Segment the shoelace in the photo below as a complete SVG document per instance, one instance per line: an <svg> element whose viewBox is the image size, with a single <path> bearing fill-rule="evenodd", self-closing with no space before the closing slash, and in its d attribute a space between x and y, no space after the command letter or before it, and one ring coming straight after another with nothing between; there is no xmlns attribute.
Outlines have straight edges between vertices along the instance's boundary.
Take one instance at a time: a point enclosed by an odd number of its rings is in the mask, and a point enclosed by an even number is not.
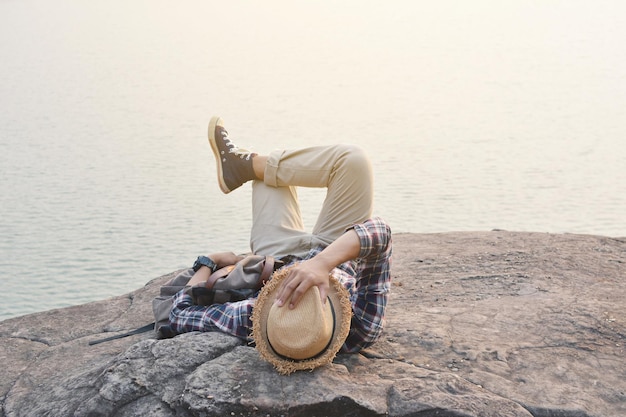
<svg viewBox="0 0 626 417"><path fill-rule="evenodd" d="M222 130L221 134L225 144L229 149L229 153L233 154L240 157L242 159L249 160L253 155L253 153L247 150L240 148L229 139L227 130Z"/></svg>

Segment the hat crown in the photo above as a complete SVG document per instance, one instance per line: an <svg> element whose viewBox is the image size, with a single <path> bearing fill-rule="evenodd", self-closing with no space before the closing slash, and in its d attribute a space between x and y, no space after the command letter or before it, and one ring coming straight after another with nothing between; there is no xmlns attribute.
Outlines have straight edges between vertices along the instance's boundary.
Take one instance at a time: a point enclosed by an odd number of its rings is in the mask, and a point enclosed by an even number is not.
<svg viewBox="0 0 626 417"><path fill-rule="evenodd" d="M341 348L349 334L352 312L349 294L335 276L330 276L326 303L321 303L319 288L314 285L312 291L305 293L294 309L275 305L277 294L294 265L282 268L275 272L270 280L264 285L255 302L251 318L253 326L251 335L261 356L273 365L280 374L287 375L298 370L311 370L330 363ZM298 310L307 311L317 311L317 313L300 314L300 319L293 320L296 324L277 327L275 323L282 323L276 317L270 318L270 310L275 317L278 313L288 315ZM316 343L306 342L299 347L295 341L304 339L304 335L313 339ZM326 336L326 331L330 331L330 337ZM314 330L320 328L324 331L319 332ZM305 359L295 359L296 355Z"/></svg>
<svg viewBox="0 0 626 417"><path fill-rule="evenodd" d="M323 352L328 346L332 338L335 325L335 320L332 303L329 299L322 303L318 287L312 286L302 297L295 308L278 307L277 304L273 304L268 314L266 331L269 344L277 354L291 359L300 360L312 358Z"/></svg>

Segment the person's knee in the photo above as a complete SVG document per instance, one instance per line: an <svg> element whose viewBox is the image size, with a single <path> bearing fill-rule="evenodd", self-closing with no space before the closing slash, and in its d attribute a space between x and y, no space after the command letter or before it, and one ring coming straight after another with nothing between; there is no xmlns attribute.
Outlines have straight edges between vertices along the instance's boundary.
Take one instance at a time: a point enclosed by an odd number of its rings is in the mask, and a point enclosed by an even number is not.
<svg viewBox="0 0 626 417"><path fill-rule="evenodd" d="M351 170L371 170L371 163L367 154L364 149L356 145L347 144L343 145L340 145L344 162Z"/></svg>

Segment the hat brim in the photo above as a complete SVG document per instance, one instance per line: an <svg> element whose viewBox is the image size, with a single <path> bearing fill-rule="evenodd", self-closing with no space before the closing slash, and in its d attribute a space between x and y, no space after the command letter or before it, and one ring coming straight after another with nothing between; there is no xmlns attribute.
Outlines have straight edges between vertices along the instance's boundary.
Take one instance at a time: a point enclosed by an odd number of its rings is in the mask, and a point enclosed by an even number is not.
<svg viewBox="0 0 626 417"><path fill-rule="evenodd" d="M251 318L253 323L252 334L257 349L262 357L273 365L280 374L287 375L298 370L312 370L318 367L331 363L347 338L350 328L352 311L348 291L332 275L330 279L330 287L328 297L334 309L335 319L334 331L329 344L325 351L313 358L302 360L295 360L283 357L273 350L267 336L267 319L271 308L276 298L277 290L282 282L288 275L290 267L285 267L275 272L269 282L265 284L256 301Z"/></svg>

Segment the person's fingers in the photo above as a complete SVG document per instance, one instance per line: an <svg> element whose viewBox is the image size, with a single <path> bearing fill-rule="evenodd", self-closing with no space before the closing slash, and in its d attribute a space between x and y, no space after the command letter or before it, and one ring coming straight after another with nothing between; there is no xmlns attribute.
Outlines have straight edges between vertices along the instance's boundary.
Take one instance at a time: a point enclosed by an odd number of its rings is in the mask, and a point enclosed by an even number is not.
<svg viewBox="0 0 626 417"><path fill-rule="evenodd" d="M306 268L301 264L290 270L277 291L277 295L275 301L280 308L287 303L290 309L295 308L306 292L313 286L318 286L322 303L325 303L329 290L329 286L328 279L324 280L325 275L320 277L316 271Z"/></svg>
<svg viewBox="0 0 626 417"><path fill-rule="evenodd" d="M295 270L291 269L287 276L283 281L280 286L277 294L275 302L281 307L290 299L292 293L297 286L297 282L294 281L295 275Z"/></svg>
<svg viewBox="0 0 626 417"><path fill-rule="evenodd" d="M299 282L297 286L294 289L291 295L289 306L290 309L293 309L297 305L299 301L310 286L309 284L308 286L303 282Z"/></svg>

